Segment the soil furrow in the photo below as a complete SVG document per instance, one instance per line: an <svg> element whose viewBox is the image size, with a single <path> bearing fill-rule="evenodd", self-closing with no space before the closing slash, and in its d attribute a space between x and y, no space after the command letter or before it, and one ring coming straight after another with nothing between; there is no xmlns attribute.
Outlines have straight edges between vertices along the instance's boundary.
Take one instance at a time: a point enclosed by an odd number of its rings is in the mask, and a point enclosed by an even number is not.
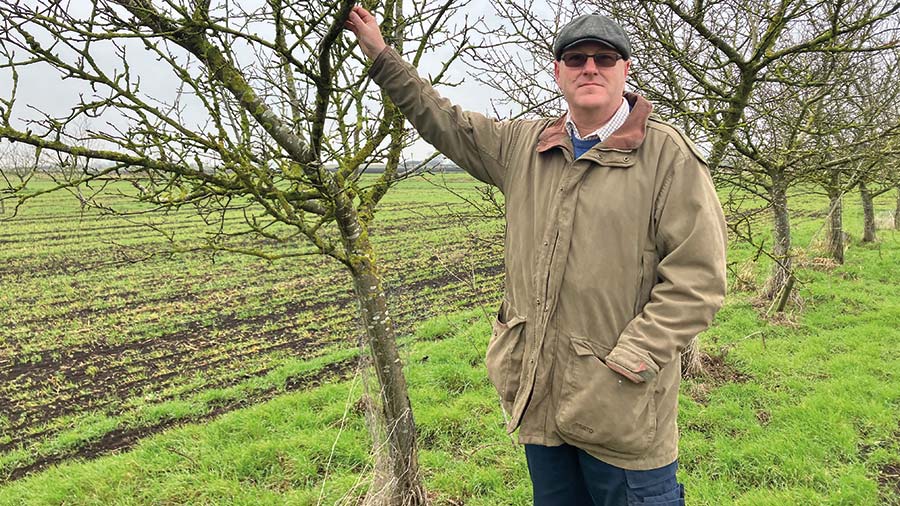
<svg viewBox="0 0 900 506"><path fill-rule="evenodd" d="M222 344L220 340L198 338L209 334L213 328L219 331L242 327L258 327L285 321L302 312L316 312L328 306L347 308L353 307L351 296L343 300L320 302L305 306L297 304L278 314L269 314L240 319L225 315L208 327L194 323L183 330L154 339L111 345L93 345L82 349L72 348L46 351L40 362L19 364L0 371L0 382L19 381L32 384L37 391L51 378L62 372L64 376L60 381L75 386L57 393L58 397L27 411L7 399L0 403L0 408L9 413L11 419L33 426L65 415L117 404L152 386L155 392L168 387L188 368L192 373L221 369L231 369L227 365L288 349L308 354L332 339L302 339L277 342L284 333L283 327L251 335L240 334L221 337L231 344L245 342L251 346L234 355L230 354L209 362L198 362L203 352L216 350ZM421 279L389 291L394 297L402 293L414 293L426 287L437 288L448 286L458 279L456 275L449 273L437 278ZM398 312L395 316L399 330L411 328L421 315L414 309ZM134 355L148 356L160 351L165 354L137 362L126 362L116 365L109 363L109 356L125 360ZM494 265L475 270L477 276L494 276L502 273L502 265ZM136 375L140 376L149 371L151 376L122 383L121 378ZM19 439L0 446L0 452L24 441ZM64 400L65 392L78 391L77 395ZM335 327L324 320L317 327ZM252 345L269 342L270 346L256 347ZM91 376L86 372L91 366L96 372ZM98 405L98 398L111 399ZM343 313L337 313L331 320L339 317ZM352 312L343 318L353 318Z"/></svg>
<svg viewBox="0 0 900 506"><path fill-rule="evenodd" d="M132 448L143 438L180 425L209 421L227 412L256 403L262 402L286 391L298 391L316 386L327 380L347 378L355 370L356 360L351 359L341 362L333 363L314 373L302 376L288 382L283 390L272 389L252 399L243 399L217 407L205 415L185 420L171 420L150 426L135 428L116 429L104 435L96 441L90 442L75 450L58 454L43 456L28 464L8 470L7 476L0 483L13 481L56 464L76 458L88 459L119 452Z"/></svg>

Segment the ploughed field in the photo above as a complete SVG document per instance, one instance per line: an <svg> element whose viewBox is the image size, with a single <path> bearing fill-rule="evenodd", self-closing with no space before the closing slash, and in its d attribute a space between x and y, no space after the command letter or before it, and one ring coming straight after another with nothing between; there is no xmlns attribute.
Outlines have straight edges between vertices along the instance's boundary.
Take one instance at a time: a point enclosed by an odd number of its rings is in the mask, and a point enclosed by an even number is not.
<svg viewBox="0 0 900 506"><path fill-rule="evenodd" d="M122 217L82 207L73 195L59 191L31 201L11 221L0 221L0 482L14 480L56 462L106 453L131 446L140 438L183 422L200 420L292 390L306 388L329 378L348 374L355 365L360 333L350 278L336 261L318 254L272 261L235 253L192 252L169 255L168 233L178 246L208 235L212 230L193 209L140 215L142 208L116 193L131 191L128 186L112 184L96 197L103 203L135 213ZM418 320L478 306L490 313L499 300L503 274L501 220L480 218L458 197L479 198L468 175L404 181L381 202L372 234L384 275L398 334L407 334ZM279 245L239 238L240 242L272 252L313 251L306 243ZM225 217L225 230L237 229L244 219L238 211ZM1 218L10 218L8 203ZM433 183L449 185L451 193Z"/></svg>

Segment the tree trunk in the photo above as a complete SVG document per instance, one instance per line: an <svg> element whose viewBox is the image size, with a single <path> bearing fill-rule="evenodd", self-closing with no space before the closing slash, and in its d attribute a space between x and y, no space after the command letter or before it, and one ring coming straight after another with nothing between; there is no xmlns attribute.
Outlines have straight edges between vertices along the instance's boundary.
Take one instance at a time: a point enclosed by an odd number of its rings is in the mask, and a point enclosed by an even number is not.
<svg viewBox="0 0 900 506"><path fill-rule="evenodd" d="M387 446L383 411L383 403L379 394L381 389L373 374L372 355L366 351L369 347L367 336L363 335L360 340L360 351L359 366L363 389L363 395L360 401L373 449L373 470L369 488L361 506L380 506L390 504L391 485L393 481L389 455L384 450Z"/></svg>
<svg viewBox="0 0 900 506"><path fill-rule="evenodd" d="M860 181L859 185L864 214L864 230L862 240L862 242L874 242L876 239L876 235L875 216L873 198L871 194L866 186L864 181Z"/></svg>
<svg viewBox="0 0 900 506"><path fill-rule="evenodd" d="M783 312L785 308L790 297L791 292L794 284L795 278L793 275L790 275L779 296L778 304L775 309L776 312Z"/></svg>
<svg viewBox="0 0 900 506"><path fill-rule="evenodd" d="M790 276L792 261L790 253L791 247L791 234L787 200L787 190L786 185L781 179L775 179L770 192L773 209L775 242L773 248L773 256L776 260L764 291L765 298L771 300L778 296Z"/></svg>
<svg viewBox="0 0 900 506"><path fill-rule="evenodd" d="M833 170L831 176L830 186L828 190L829 196L829 202L830 216L828 232L828 247L829 253L835 261L842 264L844 261L844 249L842 219L842 197L840 175L839 170Z"/></svg>
<svg viewBox="0 0 900 506"><path fill-rule="evenodd" d="M897 189L897 197L894 214L894 227L896 230L900 230L900 186Z"/></svg>
<svg viewBox="0 0 900 506"><path fill-rule="evenodd" d="M360 306L361 321L364 326L380 391L377 401L383 414L383 427L370 428L372 434L383 434L383 441L373 440L375 451L386 451L387 462L384 466L388 476L380 478L376 468L376 490L372 490L366 502L374 505L409 506L426 504L426 495L418 469L416 442L416 429L391 319L388 311L387 300L380 276L376 268L374 252L367 235L364 231L359 237L350 240L350 261L355 290ZM375 455L376 462L383 456Z"/></svg>

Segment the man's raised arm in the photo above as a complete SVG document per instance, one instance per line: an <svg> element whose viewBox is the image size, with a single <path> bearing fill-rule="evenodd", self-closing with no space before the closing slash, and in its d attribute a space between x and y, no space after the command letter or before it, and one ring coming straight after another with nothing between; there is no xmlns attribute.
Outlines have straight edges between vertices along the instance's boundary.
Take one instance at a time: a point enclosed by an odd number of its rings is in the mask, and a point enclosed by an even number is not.
<svg viewBox="0 0 900 506"><path fill-rule="evenodd" d="M346 28L354 33L364 54L373 61L369 74L416 129L422 138L477 179L505 190L504 182L509 153L516 149L514 141L517 122L500 122L478 113L465 111L449 102L434 90L430 83L420 77L414 67L403 60L397 52L387 47L374 16L362 7L354 6L345 24Z"/></svg>

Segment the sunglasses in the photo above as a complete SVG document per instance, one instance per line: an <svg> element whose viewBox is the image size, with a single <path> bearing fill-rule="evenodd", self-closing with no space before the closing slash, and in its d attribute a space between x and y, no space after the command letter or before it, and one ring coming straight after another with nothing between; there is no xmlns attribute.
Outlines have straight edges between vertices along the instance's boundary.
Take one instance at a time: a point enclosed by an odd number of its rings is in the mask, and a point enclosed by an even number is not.
<svg viewBox="0 0 900 506"><path fill-rule="evenodd" d="M583 53L567 53L560 58L567 67L574 68L579 68L584 66L589 58L593 59L595 66L608 68L615 66L617 61L623 57L621 55L613 53L598 53L590 55Z"/></svg>

